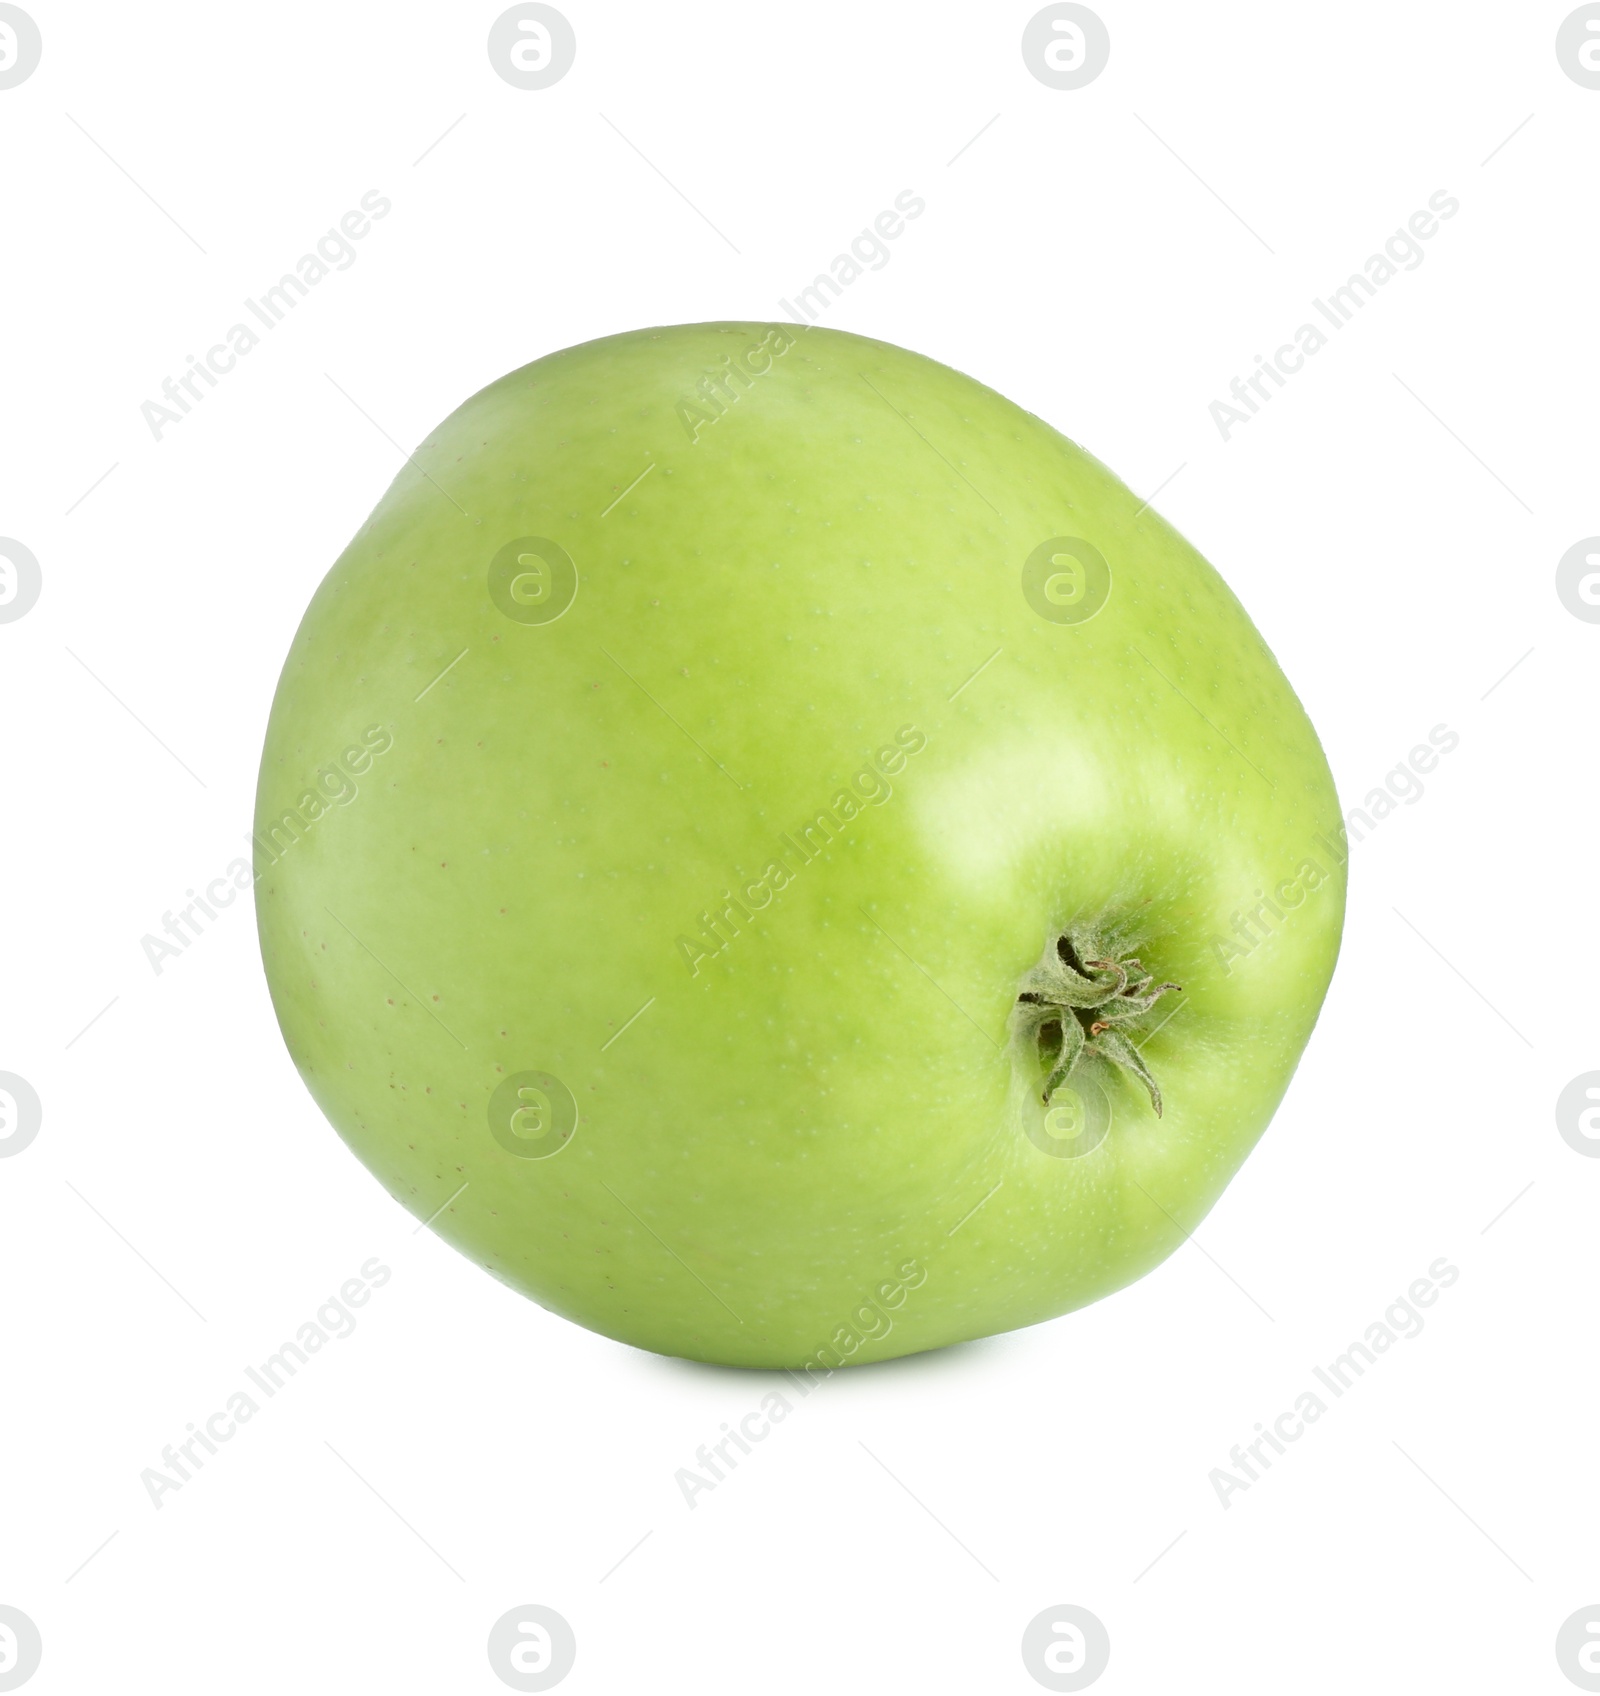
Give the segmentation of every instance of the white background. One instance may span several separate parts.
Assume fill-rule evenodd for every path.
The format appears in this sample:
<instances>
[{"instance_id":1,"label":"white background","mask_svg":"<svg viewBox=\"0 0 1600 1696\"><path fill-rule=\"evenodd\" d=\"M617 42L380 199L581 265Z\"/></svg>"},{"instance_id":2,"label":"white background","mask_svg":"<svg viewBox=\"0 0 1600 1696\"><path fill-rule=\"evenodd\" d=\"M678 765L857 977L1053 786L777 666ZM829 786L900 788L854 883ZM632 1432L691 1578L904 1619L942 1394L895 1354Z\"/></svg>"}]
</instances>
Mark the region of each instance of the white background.
<instances>
[{"instance_id":1,"label":"white background","mask_svg":"<svg viewBox=\"0 0 1600 1696\"><path fill-rule=\"evenodd\" d=\"M40 1092L43 1131L0 1171L1 1595L44 1635L36 1691L497 1691L487 1632L516 1604L555 1607L578 1634L570 1691L1037 1691L1018 1650L1026 1622L1061 1601L1093 1610L1112 1637L1104 1692L1569 1691L1553 1649L1562 1620L1597 1601L1593 1332L1600 1169L1556 1134L1557 1093L1596 1066L1595 627L1557 600L1556 560L1599 526L1594 305L1600 101L1556 62L1562 4L1102 5L1112 58L1090 87L1059 93L1029 75L1018 44L1034 5L569 3L577 65L552 89L523 93L493 73L484 45L499 5L70 6L27 0L45 41L38 72L0 97L5 385L0 526L41 560L39 604L0 631L6 797L0 1063ZM834 1377L691 1512L673 1476L770 1387L761 1375L666 1362L583 1332L491 1281L400 1212L321 1120L280 1045L243 900L158 978L139 940L240 853L277 668L313 588L417 441L474 389L550 350L647 323L768 318L907 187L928 209L824 321L903 344L979 377L1085 444L1191 537L1241 596L1318 725L1348 809L1442 722L1461 745L1354 853L1346 947L1324 1015L1276 1122L1189 1247L1114 1299L1031 1331ZM139 1479L373 1254L394 1269L351 1337L330 1347L159 1512ZM139 410L372 188L394 203L357 252L158 443ZM1260 414L1225 443L1207 410L1440 188L1461 211ZM1455 1288L1258 1483L1222 1508L1209 1478L1441 1255L1461 1269Z\"/></svg>"}]
</instances>

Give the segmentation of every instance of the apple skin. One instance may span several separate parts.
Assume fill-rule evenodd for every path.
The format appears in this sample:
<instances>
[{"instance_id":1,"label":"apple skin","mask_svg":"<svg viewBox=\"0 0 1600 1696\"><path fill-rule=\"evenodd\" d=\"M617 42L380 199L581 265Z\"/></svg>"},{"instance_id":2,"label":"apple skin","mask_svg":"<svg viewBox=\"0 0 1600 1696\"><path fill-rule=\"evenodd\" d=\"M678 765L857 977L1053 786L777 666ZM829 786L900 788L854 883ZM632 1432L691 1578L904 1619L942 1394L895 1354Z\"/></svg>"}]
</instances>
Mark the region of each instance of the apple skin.
<instances>
[{"instance_id":1,"label":"apple skin","mask_svg":"<svg viewBox=\"0 0 1600 1696\"><path fill-rule=\"evenodd\" d=\"M1035 1324L1114 1292L1161 1262L1202 1219L1269 1123L1312 1029L1337 957L1345 890L1340 806L1314 729L1248 616L1206 560L1098 462L1036 417L954 370L883 342L823 329L712 322L605 337L517 369L465 402L419 448L320 586L294 639L271 711L256 806L257 910L265 971L288 1050L327 1119L395 1198L465 1254L551 1311L644 1349L719 1363L826 1370ZM1160 1119L1132 1075L1097 1060L1073 1077L1112 1120L1089 1153L1058 1157L1076 1122L1040 1102L1040 1076L1006 1033L1019 982L1061 926L1103 913L1132 934L1147 968L1184 986L1157 1007L1141 1049L1166 1097ZM1110 597L1074 623L1072 558L1041 601L1035 550L1058 537L1085 538L1108 564ZM839 828L811 859L797 833L826 808ZM538 1073L518 1118L497 1088Z\"/></svg>"}]
</instances>

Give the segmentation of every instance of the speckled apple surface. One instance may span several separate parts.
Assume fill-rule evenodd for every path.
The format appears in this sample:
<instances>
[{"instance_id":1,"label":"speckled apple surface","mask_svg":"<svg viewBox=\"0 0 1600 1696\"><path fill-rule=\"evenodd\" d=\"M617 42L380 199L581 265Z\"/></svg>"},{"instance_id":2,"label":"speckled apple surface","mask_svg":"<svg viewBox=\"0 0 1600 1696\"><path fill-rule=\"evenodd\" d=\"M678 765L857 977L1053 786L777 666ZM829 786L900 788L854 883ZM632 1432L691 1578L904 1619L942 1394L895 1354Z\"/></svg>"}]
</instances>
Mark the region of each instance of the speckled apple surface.
<instances>
[{"instance_id":1,"label":"speckled apple surface","mask_svg":"<svg viewBox=\"0 0 1600 1696\"><path fill-rule=\"evenodd\" d=\"M321 584L294 639L271 710L256 810L257 915L266 974L289 1053L331 1125L392 1195L466 1255L555 1313L636 1346L716 1362L829 1370L1051 1319L1128 1284L1184 1242L1265 1130L1310 1035L1337 957L1345 891L1340 808L1313 726L1241 606L1206 561L1103 466L1048 425L967 376L888 344L822 328L720 323L646 330L572 347L513 372L466 401L419 448ZM1161 979L1177 982L1138 1035L1165 1112L1125 1069L1091 1058L1047 1107L1036 1057L1009 1033L1019 983L1057 931L1087 914L1118 932Z\"/></svg>"}]
</instances>

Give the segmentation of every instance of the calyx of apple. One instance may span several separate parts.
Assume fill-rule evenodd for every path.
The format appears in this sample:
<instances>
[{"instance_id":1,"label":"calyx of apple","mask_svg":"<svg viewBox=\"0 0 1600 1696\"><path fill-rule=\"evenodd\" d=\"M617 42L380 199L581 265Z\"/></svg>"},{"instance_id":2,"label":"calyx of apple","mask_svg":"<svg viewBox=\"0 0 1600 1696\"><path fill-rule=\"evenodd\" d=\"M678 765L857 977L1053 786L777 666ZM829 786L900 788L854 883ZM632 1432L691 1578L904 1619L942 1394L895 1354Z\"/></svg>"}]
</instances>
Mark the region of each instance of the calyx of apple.
<instances>
[{"instance_id":1,"label":"calyx of apple","mask_svg":"<svg viewBox=\"0 0 1600 1696\"><path fill-rule=\"evenodd\" d=\"M1120 942L1093 925L1074 924L1050 938L1039 961L1023 978L1010 1019L1019 1064L1037 1066L1045 1075L1041 1096L1045 1104L1085 1059L1100 1057L1126 1069L1145 1085L1157 1117L1162 1116L1162 1093L1139 1049L1140 1023L1166 992L1182 989L1171 981L1157 984Z\"/></svg>"}]
</instances>

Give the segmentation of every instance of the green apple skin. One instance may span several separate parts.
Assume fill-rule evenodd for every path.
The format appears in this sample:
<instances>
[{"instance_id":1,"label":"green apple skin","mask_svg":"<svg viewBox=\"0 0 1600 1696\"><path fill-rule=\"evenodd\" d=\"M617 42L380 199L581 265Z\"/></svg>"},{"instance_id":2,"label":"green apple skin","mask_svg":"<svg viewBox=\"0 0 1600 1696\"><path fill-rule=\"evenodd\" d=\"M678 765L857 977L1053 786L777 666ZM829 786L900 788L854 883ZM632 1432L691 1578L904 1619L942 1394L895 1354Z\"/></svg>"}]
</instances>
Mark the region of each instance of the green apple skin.
<instances>
[{"instance_id":1,"label":"green apple skin","mask_svg":"<svg viewBox=\"0 0 1600 1696\"><path fill-rule=\"evenodd\" d=\"M419 448L320 586L293 642L270 714L256 812L258 926L267 979L290 1055L332 1126L400 1203L501 1280L576 1323L646 1349L720 1364L829 1370L1034 1324L1106 1296L1160 1263L1199 1224L1270 1121L1311 1031L1337 959L1345 889L1340 806L1314 728L1237 599L1192 547L1089 454L981 383L899 347L828 329L716 322L619 334L538 359L468 399ZM1019 982L1058 929L1082 914L1108 915L1172 991L1152 1014L1142 1050L1165 1095L1161 1118L1133 1076L1098 1059L1074 1076L1111 1105L1110 1132L1080 1158L1058 1156L1073 1119L1048 1121L1036 1065L1006 1034ZM1091 619L1060 623L1024 595L1023 568L1041 542L1085 538L1108 563L1110 596ZM496 554L527 535L553 540L574 562L576 598L536 556L511 605L562 613L537 624L504 613L487 586ZM491 1097L524 1071L559 1078L577 1112L571 1129L534 1102L503 1139L491 1133Z\"/></svg>"}]
</instances>

